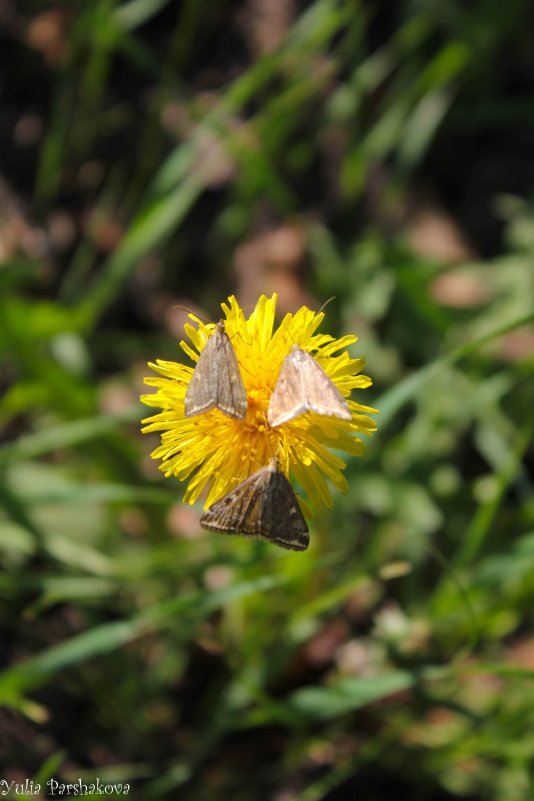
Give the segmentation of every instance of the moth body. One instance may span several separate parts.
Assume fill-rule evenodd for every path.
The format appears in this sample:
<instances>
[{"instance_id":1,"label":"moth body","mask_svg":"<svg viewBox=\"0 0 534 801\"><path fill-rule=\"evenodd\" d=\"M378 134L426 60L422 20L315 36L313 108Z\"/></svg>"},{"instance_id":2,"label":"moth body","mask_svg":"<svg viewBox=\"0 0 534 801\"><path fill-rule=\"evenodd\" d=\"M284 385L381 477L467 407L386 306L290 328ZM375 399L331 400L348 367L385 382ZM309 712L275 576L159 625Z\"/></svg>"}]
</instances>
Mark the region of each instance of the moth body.
<instances>
[{"instance_id":1,"label":"moth body","mask_svg":"<svg viewBox=\"0 0 534 801\"><path fill-rule=\"evenodd\" d=\"M275 459L268 466L257 471L207 509L201 517L200 523L203 528L231 534L241 534L267 540L287 549L301 551L306 550L309 544L308 528L291 485L287 479L278 469Z\"/></svg>"},{"instance_id":2,"label":"moth body","mask_svg":"<svg viewBox=\"0 0 534 801\"><path fill-rule=\"evenodd\" d=\"M208 412L216 407L225 414L236 419L245 419L247 411L248 402L236 355L230 340L224 329L224 322L220 321L201 352L196 366L186 392L184 404L185 417L190 417Z\"/></svg>"}]
</instances>

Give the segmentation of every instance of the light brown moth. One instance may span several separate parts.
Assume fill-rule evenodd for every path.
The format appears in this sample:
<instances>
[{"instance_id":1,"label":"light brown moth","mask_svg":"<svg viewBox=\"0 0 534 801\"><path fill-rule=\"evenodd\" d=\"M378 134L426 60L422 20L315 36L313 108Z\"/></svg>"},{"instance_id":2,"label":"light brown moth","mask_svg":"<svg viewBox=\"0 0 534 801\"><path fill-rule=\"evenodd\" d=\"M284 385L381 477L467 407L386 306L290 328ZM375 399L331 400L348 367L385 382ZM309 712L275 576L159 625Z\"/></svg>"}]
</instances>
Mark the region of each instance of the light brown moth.
<instances>
[{"instance_id":1,"label":"light brown moth","mask_svg":"<svg viewBox=\"0 0 534 801\"><path fill-rule=\"evenodd\" d=\"M216 407L228 416L238 419L245 419L248 404L246 393L235 352L221 320L217 325L214 333L209 338L200 355L185 395L184 409L186 418L202 414Z\"/></svg>"},{"instance_id":2,"label":"light brown moth","mask_svg":"<svg viewBox=\"0 0 534 801\"><path fill-rule=\"evenodd\" d=\"M276 427L308 411L312 411L325 416L331 416L350 421L351 414L346 400L315 359L295 344L284 360L275 386L271 396L267 414L267 418L271 427Z\"/></svg>"},{"instance_id":3,"label":"light brown moth","mask_svg":"<svg viewBox=\"0 0 534 801\"><path fill-rule=\"evenodd\" d=\"M308 528L292 488L288 480L277 468L277 460L273 459L269 465L256 472L216 502L205 511L200 520L201 526L206 529L232 534L243 534L272 542L284 548L297 551L307 550L309 543Z\"/></svg>"}]
</instances>

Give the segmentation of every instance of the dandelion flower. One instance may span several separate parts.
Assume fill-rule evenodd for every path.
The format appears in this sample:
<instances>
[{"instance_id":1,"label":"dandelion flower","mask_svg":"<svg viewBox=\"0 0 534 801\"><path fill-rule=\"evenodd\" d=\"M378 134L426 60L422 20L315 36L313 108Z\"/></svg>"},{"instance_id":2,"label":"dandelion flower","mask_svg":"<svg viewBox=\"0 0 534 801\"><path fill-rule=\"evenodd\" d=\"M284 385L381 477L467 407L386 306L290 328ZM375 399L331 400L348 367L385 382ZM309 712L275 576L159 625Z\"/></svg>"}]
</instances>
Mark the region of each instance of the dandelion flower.
<instances>
[{"instance_id":1,"label":"dandelion flower","mask_svg":"<svg viewBox=\"0 0 534 801\"><path fill-rule=\"evenodd\" d=\"M376 410L348 399L351 422L309 412L271 429L267 421L269 401L284 360L295 344L314 357L340 392L347 398L353 389L364 389L372 383L369 377L359 374L364 365L363 359L352 359L346 348L358 340L351 335L336 339L328 335L315 333L325 315L303 307L294 314L287 314L273 333L277 295L260 297L254 310L247 320L234 297L230 297L228 305L223 303L224 327L234 349L247 395L248 407L245 420L233 419L215 408L204 414L187 418L184 413L185 394L194 369L181 363L159 360L148 365L159 376L146 378L144 383L156 388L157 392L140 397L143 403L164 410L143 421L143 433L161 431L161 445L152 452L152 458L161 460L160 468L167 477L173 475L182 481L190 478L183 501L193 504L208 484L205 509L277 455L280 470L288 477L291 471L314 508L322 504L331 507L332 501L327 478L339 491L348 492L348 486L342 471L346 466L342 458L330 449L360 456L365 447L357 434L371 434L377 426L368 415ZM186 324L184 329L192 344L179 342L183 350L195 363L216 325L207 324L191 313L189 318L197 325Z\"/></svg>"}]
</instances>

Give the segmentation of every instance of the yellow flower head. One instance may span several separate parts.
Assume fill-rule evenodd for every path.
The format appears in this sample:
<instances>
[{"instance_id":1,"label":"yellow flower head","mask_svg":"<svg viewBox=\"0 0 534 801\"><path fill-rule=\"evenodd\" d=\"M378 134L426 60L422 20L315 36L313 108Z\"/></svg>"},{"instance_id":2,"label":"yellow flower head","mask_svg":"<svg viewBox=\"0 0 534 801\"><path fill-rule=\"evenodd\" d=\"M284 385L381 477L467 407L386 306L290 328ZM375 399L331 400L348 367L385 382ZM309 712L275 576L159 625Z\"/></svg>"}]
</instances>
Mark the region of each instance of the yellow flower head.
<instances>
[{"instance_id":1,"label":"yellow flower head","mask_svg":"<svg viewBox=\"0 0 534 801\"><path fill-rule=\"evenodd\" d=\"M192 475L184 497L185 502L194 503L206 485L212 481L205 503L205 509L256 471L267 465L274 455L278 456L280 469L287 477L291 471L315 507L322 502L330 507L332 502L326 477L342 492L349 490L342 472L346 465L330 448L356 455L363 454L364 445L355 435L361 432L368 434L376 429L375 422L364 413L377 411L349 400L352 421L348 421L308 412L274 428L267 423L269 401L284 360L295 344L312 355L344 396L348 397L352 389L363 389L371 384L370 378L358 374L364 365L363 359L352 359L345 348L358 340L354 335L336 339L328 335L315 333L325 315L303 307L294 314L288 314L273 334L277 294L269 298L261 295L252 314L246 319L235 298L229 297L229 305L222 304L225 330L235 351L248 400L248 410L244 420L233 419L216 408L197 416L186 418L184 414L184 397L194 368L178 363L160 360L148 364L159 376L146 378L144 383L157 388L157 392L140 397L143 403L164 410L144 420L143 432L162 431L161 444L151 453L152 458L162 460L160 468L167 476L174 475L181 481ZM184 329L194 347L182 341L180 346L195 363L215 327L190 314L197 327L187 324Z\"/></svg>"}]
</instances>

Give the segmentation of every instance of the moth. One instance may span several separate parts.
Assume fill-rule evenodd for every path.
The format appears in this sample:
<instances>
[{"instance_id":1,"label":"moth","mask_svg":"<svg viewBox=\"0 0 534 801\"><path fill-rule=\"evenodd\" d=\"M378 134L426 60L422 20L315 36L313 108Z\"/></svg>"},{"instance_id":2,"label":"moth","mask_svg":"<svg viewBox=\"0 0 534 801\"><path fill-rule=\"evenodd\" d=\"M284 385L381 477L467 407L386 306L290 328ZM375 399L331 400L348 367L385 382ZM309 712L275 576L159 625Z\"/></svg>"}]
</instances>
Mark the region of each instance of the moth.
<instances>
[{"instance_id":1,"label":"moth","mask_svg":"<svg viewBox=\"0 0 534 801\"><path fill-rule=\"evenodd\" d=\"M270 427L276 427L308 411L312 411L322 415L331 416L350 421L351 414L346 400L315 359L295 344L291 351L285 358L269 402L267 417Z\"/></svg>"},{"instance_id":2,"label":"moth","mask_svg":"<svg viewBox=\"0 0 534 801\"><path fill-rule=\"evenodd\" d=\"M248 403L245 389L234 350L224 327L222 319L217 325L214 333L208 340L200 355L185 395L184 411L186 417L195 416L216 408L227 415L236 419L245 419Z\"/></svg>"},{"instance_id":3,"label":"moth","mask_svg":"<svg viewBox=\"0 0 534 801\"><path fill-rule=\"evenodd\" d=\"M206 529L232 534L243 534L272 542L284 548L297 551L307 550L309 543L308 528L292 488L286 477L278 469L277 460L273 459L269 465L256 472L208 508L200 519L201 526Z\"/></svg>"}]
</instances>

